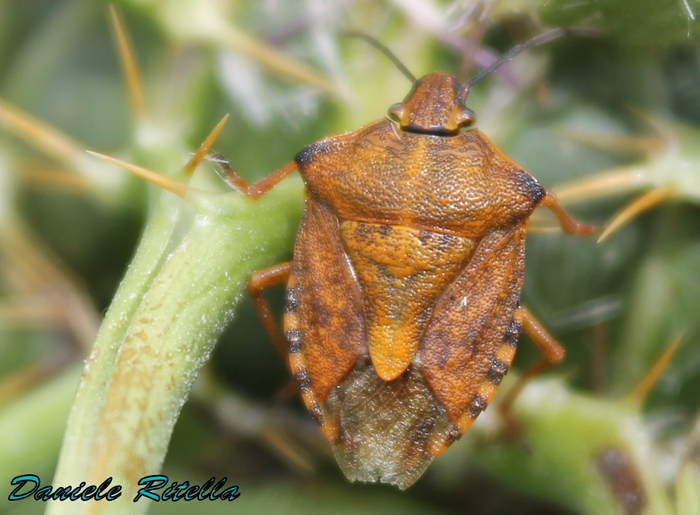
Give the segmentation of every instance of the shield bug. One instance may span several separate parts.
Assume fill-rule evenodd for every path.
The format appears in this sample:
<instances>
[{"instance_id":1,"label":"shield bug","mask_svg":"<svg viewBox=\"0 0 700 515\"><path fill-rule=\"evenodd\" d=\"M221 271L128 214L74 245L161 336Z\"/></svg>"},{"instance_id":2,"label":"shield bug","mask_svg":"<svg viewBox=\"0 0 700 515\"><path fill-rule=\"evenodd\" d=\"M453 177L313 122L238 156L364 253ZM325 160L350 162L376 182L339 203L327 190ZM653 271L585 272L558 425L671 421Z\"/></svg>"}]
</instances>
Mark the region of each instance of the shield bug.
<instances>
[{"instance_id":1,"label":"shield bug","mask_svg":"<svg viewBox=\"0 0 700 515\"><path fill-rule=\"evenodd\" d=\"M564 352L520 303L524 271L524 249L530 214L541 205L551 208L568 234L591 234L592 228L574 222L533 176L502 154L474 125L476 115L464 105L471 85L521 50L560 35L551 32L526 42L463 86L451 73L432 72L415 81L404 102L389 107L389 118L370 123L356 131L334 135L305 147L287 166L250 188L228 169L231 185L257 198L288 174L298 169L306 185L304 212L294 248L293 260L254 274L249 288L267 328L299 384L305 404L332 445L341 468L351 480L388 482L406 489L422 474L432 459L462 435L489 404L514 357L519 333L524 330L546 355L524 375L525 379L562 360ZM261 295L261 288L287 281L283 340Z\"/></svg>"}]
</instances>

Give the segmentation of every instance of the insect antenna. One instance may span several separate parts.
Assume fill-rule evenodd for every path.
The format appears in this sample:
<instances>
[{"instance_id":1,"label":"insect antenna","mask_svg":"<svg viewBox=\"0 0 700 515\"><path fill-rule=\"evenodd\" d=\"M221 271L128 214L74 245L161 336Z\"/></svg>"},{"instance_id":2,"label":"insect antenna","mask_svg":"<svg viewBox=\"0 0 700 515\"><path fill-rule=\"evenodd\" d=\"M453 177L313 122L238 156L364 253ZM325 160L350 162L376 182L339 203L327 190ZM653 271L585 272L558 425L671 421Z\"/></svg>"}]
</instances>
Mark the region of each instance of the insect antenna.
<instances>
[{"instance_id":1,"label":"insect antenna","mask_svg":"<svg viewBox=\"0 0 700 515\"><path fill-rule=\"evenodd\" d=\"M530 39L516 45L493 64L483 70L465 83L465 87L469 87L482 79L519 54L526 49L546 43L558 38L566 34L577 34L587 36L600 34L597 30L582 28L555 28L540 34Z\"/></svg>"},{"instance_id":2,"label":"insect antenna","mask_svg":"<svg viewBox=\"0 0 700 515\"><path fill-rule=\"evenodd\" d=\"M399 59L393 52L375 38L361 31L348 31L343 34L349 37L356 37L362 39L379 50L390 59L401 72L405 76L413 83L415 83L417 79Z\"/></svg>"}]
</instances>

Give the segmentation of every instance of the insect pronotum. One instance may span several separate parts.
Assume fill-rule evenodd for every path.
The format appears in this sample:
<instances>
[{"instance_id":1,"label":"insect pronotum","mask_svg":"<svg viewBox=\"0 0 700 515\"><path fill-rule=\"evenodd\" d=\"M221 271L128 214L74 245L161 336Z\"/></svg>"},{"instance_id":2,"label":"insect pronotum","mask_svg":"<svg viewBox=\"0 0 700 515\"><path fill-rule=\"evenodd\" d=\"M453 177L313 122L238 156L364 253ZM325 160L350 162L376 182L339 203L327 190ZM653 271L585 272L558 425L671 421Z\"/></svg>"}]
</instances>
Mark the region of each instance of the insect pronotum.
<instances>
[{"instance_id":1,"label":"insect pronotum","mask_svg":"<svg viewBox=\"0 0 700 515\"><path fill-rule=\"evenodd\" d=\"M520 331L525 330L546 356L525 374L525 379L562 360L564 352L520 302L524 271L524 248L530 214L538 207L550 207L568 234L590 234L593 229L573 221L558 204L553 193L543 188L529 173L503 155L477 128L466 129L476 122L474 113L463 105L471 85L521 50L560 35L564 29L556 29L518 46L497 63L462 86L451 73L432 72L415 81L404 102L389 107L388 117L348 133L330 136L301 150L292 162L250 188L229 168L230 184L254 198L262 195L291 172L298 169L305 183L305 206L292 261L255 273L249 288L267 328L300 387L304 403L332 445L340 467L351 480L388 482L406 489L424 472L431 460L462 435L489 404L513 360ZM264 287L287 281L283 339L260 292Z\"/></svg>"}]
</instances>

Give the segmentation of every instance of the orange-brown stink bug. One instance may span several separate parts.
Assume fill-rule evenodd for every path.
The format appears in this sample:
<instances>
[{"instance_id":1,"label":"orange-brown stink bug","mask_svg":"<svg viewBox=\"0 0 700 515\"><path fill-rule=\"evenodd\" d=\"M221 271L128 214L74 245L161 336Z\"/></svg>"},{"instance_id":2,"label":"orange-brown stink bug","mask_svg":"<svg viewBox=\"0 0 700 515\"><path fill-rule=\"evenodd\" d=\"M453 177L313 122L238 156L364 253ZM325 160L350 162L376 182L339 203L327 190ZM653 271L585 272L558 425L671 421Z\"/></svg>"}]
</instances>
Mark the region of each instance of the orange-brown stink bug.
<instances>
[{"instance_id":1,"label":"orange-brown stink bug","mask_svg":"<svg viewBox=\"0 0 700 515\"><path fill-rule=\"evenodd\" d=\"M563 359L563 350L520 303L524 269L524 248L530 214L540 205L551 208L567 233L590 234L592 228L575 223L558 205L552 192L545 190L529 173L503 155L478 129L463 130L475 122L474 113L463 105L471 85L522 48L553 38L550 32L519 47L482 74L462 86L452 74L435 72L416 80L404 102L390 107L389 118L373 122L355 131L329 137L306 147L287 166L250 188L229 170L232 185L252 196L260 196L295 169L299 171L306 185L304 213L295 244L293 261L256 273L250 284L251 293L279 350L288 356L289 369L298 382L306 406L332 445L340 466L350 480L388 482L406 489L422 474L432 459L462 435L490 402L513 359L520 330L524 330L544 352L545 358L525 374L526 378ZM283 340L260 293L262 288L287 281Z\"/></svg>"}]
</instances>

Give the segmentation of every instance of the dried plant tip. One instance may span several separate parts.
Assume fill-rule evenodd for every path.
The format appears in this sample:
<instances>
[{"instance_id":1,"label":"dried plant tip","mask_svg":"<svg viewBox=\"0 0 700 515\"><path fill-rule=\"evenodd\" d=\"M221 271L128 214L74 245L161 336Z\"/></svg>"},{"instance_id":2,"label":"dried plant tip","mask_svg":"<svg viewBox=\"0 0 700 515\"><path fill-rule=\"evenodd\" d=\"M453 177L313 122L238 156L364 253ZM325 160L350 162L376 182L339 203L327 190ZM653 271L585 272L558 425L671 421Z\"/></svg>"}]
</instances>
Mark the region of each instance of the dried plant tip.
<instances>
[{"instance_id":1,"label":"dried plant tip","mask_svg":"<svg viewBox=\"0 0 700 515\"><path fill-rule=\"evenodd\" d=\"M183 172L187 175L192 174L195 169L206 156L210 150L213 144L229 117L227 113L212 130L197 151L183 168Z\"/></svg>"},{"instance_id":2,"label":"dried plant tip","mask_svg":"<svg viewBox=\"0 0 700 515\"><path fill-rule=\"evenodd\" d=\"M635 465L634 460L625 450L617 448L608 448L600 452L596 458L596 466L597 470L616 499L619 506L625 515L640 515L645 512L648 503L647 494L637 466Z\"/></svg>"},{"instance_id":3,"label":"dried plant tip","mask_svg":"<svg viewBox=\"0 0 700 515\"><path fill-rule=\"evenodd\" d=\"M190 187L149 170L106 155L91 151L86 152L102 160L113 164L142 177L147 180L185 199Z\"/></svg>"},{"instance_id":4,"label":"dried plant tip","mask_svg":"<svg viewBox=\"0 0 700 515\"><path fill-rule=\"evenodd\" d=\"M667 186L649 191L623 208L608 225L596 242L600 243L614 232L636 217L661 203L670 197L673 192L673 187Z\"/></svg>"}]
</instances>

